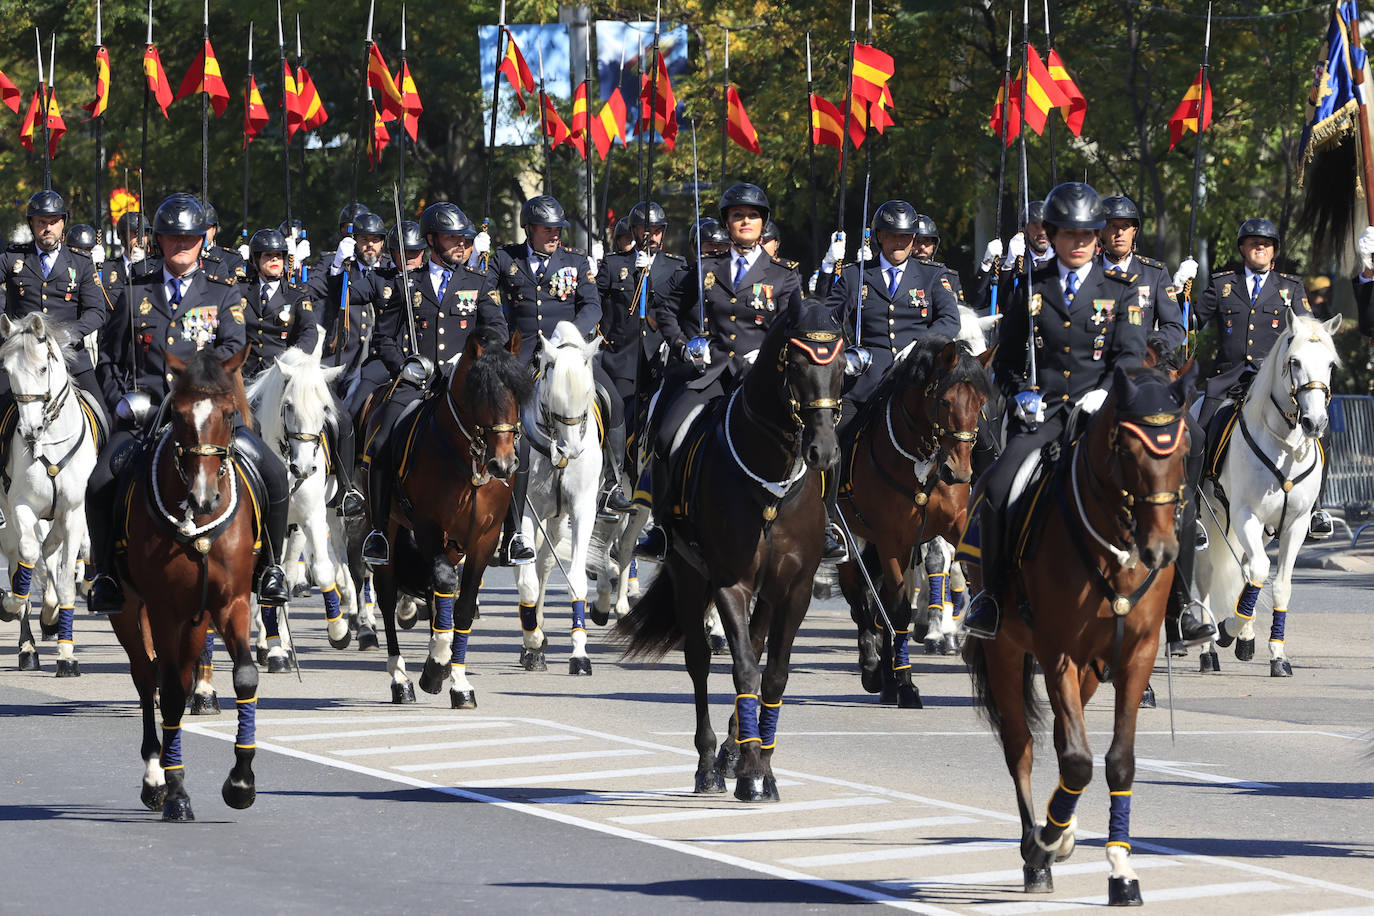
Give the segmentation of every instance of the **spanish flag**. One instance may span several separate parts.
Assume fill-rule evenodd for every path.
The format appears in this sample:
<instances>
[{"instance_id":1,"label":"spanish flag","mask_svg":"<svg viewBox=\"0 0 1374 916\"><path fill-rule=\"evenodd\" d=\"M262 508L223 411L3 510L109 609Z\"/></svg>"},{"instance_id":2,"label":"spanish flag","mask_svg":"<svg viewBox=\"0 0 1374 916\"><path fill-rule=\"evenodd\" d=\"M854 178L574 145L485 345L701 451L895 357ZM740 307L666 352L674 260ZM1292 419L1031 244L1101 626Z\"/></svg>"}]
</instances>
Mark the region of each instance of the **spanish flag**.
<instances>
[{"instance_id":1,"label":"spanish flag","mask_svg":"<svg viewBox=\"0 0 1374 916\"><path fill-rule=\"evenodd\" d=\"M46 84L41 84L34 93L19 132L21 143L27 150L34 151L34 135L42 130L42 126L37 124L39 111L43 108L42 97L47 91ZM50 157L55 157L58 143L66 128L54 90L48 99L47 112L47 127L49 135L48 150Z\"/></svg>"},{"instance_id":2,"label":"spanish flag","mask_svg":"<svg viewBox=\"0 0 1374 916\"><path fill-rule=\"evenodd\" d=\"M853 80L853 95L869 103L877 103L881 98L883 89L895 72L893 58L886 53L874 47L863 44L854 44Z\"/></svg>"},{"instance_id":3,"label":"spanish flag","mask_svg":"<svg viewBox=\"0 0 1374 916\"><path fill-rule=\"evenodd\" d=\"M1035 49L1031 47L1027 49L1029 78L1026 84L1026 110L1024 114L1025 121L1038 135L1042 134L1050 111L1056 108L1071 106L1071 102L1063 93L1058 85L1052 78L1044 62ZM1020 74L1012 87L1012 95L1019 100L1020 88Z\"/></svg>"},{"instance_id":4,"label":"spanish flag","mask_svg":"<svg viewBox=\"0 0 1374 916\"><path fill-rule=\"evenodd\" d=\"M570 128L571 132L568 142L576 148L584 160L588 154L588 143L587 139L589 118L588 96L588 84L585 79L577 88L574 96Z\"/></svg>"},{"instance_id":5,"label":"spanish flag","mask_svg":"<svg viewBox=\"0 0 1374 916\"><path fill-rule=\"evenodd\" d=\"M886 127L893 126L896 122L889 116L888 107L895 107L889 86L884 85L880 99L869 106L869 112L873 127L880 135L885 132Z\"/></svg>"},{"instance_id":6,"label":"spanish flag","mask_svg":"<svg viewBox=\"0 0 1374 916\"><path fill-rule=\"evenodd\" d=\"M203 48L191 65L186 74L173 102L197 93L206 93L217 117L222 116L228 105L230 97L210 41L205 38Z\"/></svg>"},{"instance_id":7,"label":"spanish flag","mask_svg":"<svg viewBox=\"0 0 1374 916\"><path fill-rule=\"evenodd\" d=\"M522 113L526 111L526 106L523 93L535 91L535 83L532 73L510 31L506 30L505 34L507 38L505 55L497 70L498 74L504 74L515 92L519 109Z\"/></svg>"},{"instance_id":8,"label":"spanish flag","mask_svg":"<svg viewBox=\"0 0 1374 916\"><path fill-rule=\"evenodd\" d=\"M373 129L369 138L368 150L369 170L373 170L380 161L383 149L390 140L390 135L383 122L382 117L374 102L372 106L374 114Z\"/></svg>"},{"instance_id":9,"label":"spanish flag","mask_svg":"<svg viewBox=\"0 0 1374 916\"><path fill-rule=\"evenodd\" d=\"M107 47L99 46L96 53L96 95L90 102L82 107L90 113L89 120L102 116L107 109L109 97L110 69L110 61ZM8 91L0 83L0 97L8 103ZM17 114L18 106L18 91L16 87L14 109Z\"/></svg>"},{"instance_id":10,"label":"spanish flag","mask_svg":"<svg viewBox=\"0 0 1374 916\"><path fill-rule=\"evenodd\" d=\"M851 94L851 106L849 122L849 138L854 149L858 150L866 138L869 121L868 106L857 94Z\"/></svg>"},{"instance_id":11,"label":"spanish flag","mask_svg":"<svg viewBox=\"0 0 1374 916\"><path fill-rule=\"evenodd\" d=\"M394 117L402 117L405 111L404 102L401 92L375 43L369 43L369 63L367 77L367 84L381 93L381 105L383 110Z\"/></svg>"},{"instance_id":12,"label":"spanish flag","mask_svg":"<svg viewBox=\"0 0 1374 916\"><path fill-rule=\"evenodd\" d=\"M17 114L21 106L22 100L22 93L19 89L4 73L0 71L0 102Z\"/></svg>"},{"instance_id":13,"label":"spanish flag","mask_svg":"<svg viewBox=\"0 0 1374 916\"><path fill-rule=\"evenodd\" d=\"M539 94L542 107L544 124L544 133L551 139L551 148L556 148L569 140L570 136L570 131L548 96L542 90Z\"/></svg>"},{"instance_id":14,"label":"spanish flag","mask_svg":"<svg viewBox=\"0 0 1374 916\"><path fill-rule=\"evenodd\" d=\"M599 154L603 160L607 158L613 142L617 137L623 145L627 145L624 130L627 113L626 105L618 87L612 91L591 126L592 139Z\"/></svg>"},{"instance_id":15,"label":"spanish flag","mask_svg":"<svg viewBox=\"0 0 1374 916\"><path fill-rule=\"evenodd\" d=\"M329 117L313 81L304 66L297 68L296 79L296 87L301 117L301 129L314 130L326 123Z\"/></svg>"},{"instance_id":16,"label":"spanish flag","mask_svg":"<svg viewBox=\"0 0 1374 916\"><path fill-rule=\"evenodd\" d=\"M676 112L676 103L663 54L659 52L657 56L657 75L656 80L647 75L641 76L640 119L636 130L641 132L649 129L651 116L653 127L662 138L665 148L670 151L674 148L678 127ZM651 92L656 92L658 98L650 99Z\"/></svg>"},{"instance_id":17,"label":"spanish flag","mask_svg":"<svg viewBox=\"0 0 1374 916\"><path fill-rule=\"evenodd\" d=\"M1067 70L1055 49L1049 49L1048 54L1048 74L1068 102L1068 106L1060 106L1060 110L1070 131L1080 138L1086 110L1086 100Z\"/></svg>"},{"instance_id":18,"label":"spanish flag","mask_svg":"<svg viewBox=\"0 0 1374 916\"><path fill-rule=\"evenodd\" d=\"M1211 123L1213 110L1210 82L1204 79L1204 71L1200 68L1197 76L1185 94L1182 100L1169 119L1170 152L1180 141L1188 130L1199 133L1207 128Z\"/></svg>"},{"instance_id":19,"label":"spanish flag","mask_svg":"<svg viewBox=\"0 0 1374 916\"><path fill-rule=\"evenodd\" d=\"M169 118L167 110L173 99L171 88L161 61L159 53L155 45L149 43L146 47L143 65L148 90L152 93L165 118Z\"/></svg>"},{"instance_id":20,"label":"spanish flag","mask_svg":"<svg viewBox=\"0 0 1374 916\"><path fill-rule=\"evenodd\" d=\"M757 155L762 153L757 133L749 118L738 93L734 86L730 84L727 88L727 133L730 139L743 148Z\"/></svg>"},{"instance_id":21,"label":"spanish flag","mask_svg":"<svg viewBox=\"0 0 1374 916\"><path fill-rule=\"evenodd\" d=\"M811 93L810 100L812 139L815 144L831 146L837 149L843 148L843 116L837 106L817 94Z\"/></svg>"},{"instance_id":22,"label":"spanish flag","mask_svg":"<svg viewBox=\"0 0 1374 916\"><path fill-rule=\"evenodd\" d=\"M418 137L418 116L423 113L423 108L418 91L408 67L408 62L403 60L402 69L396 81L402 92L404 115L404 128L412 141L416 141Z\"/></svg>"},{"instance_id":23,"label":"spanish flag","mask_svg":"<svg viewBox=\"0 0 1374 916\"><path fill-rule=\"evenodd\" d=\"M246 149L248 145L270 120L270 115L261 95L254 76L250 74L250 81L245 93L244 136L243 147Z\"/></svg>"}]
</instances>

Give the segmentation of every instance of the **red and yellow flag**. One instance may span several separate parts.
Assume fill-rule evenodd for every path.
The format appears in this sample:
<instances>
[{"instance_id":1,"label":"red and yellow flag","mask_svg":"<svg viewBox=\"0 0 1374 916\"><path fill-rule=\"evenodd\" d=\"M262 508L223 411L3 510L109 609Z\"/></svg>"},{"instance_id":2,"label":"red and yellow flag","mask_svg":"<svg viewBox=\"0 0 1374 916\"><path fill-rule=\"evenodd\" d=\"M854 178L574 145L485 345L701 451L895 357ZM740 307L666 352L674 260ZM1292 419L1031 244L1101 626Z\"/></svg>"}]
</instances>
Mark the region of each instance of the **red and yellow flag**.
<instances>
[{"instance_id":1,"label":"red and yellow flag","mask_svg":"<svg viewBox=\"0 0 1374 916\"><path fill-rule=\"evenodd\" d=\"M283 76L283 107L286 113L288 140L301 128L304 117L304 112L298 85L289 63L283 60L282 64Z\"/></svg>"},{"instance_id":2,"label":"red and yellow flag","mask_svg":"<svg viewBox=\"0 0 1374 916\"><path fill-rule=\"evenodd\" d=\"M396 117L401 117L404 113L404 103L402 95L385 61L375 43L370 43L369 48L369 62L367 78L367 84L381 93L381 106L384 111Z\"/></svg>"},{"instance_id":3,"label":"red and yellow flag","mask_svg":"<svg viewBox=\"0 0 1374 916\"><path fill-rule=\"evenodd\" d=\"M1050 73L1035 48L1030 47L1027 52L1029 78L1026 83L1025 95L1026 99L1025 121L1038 135L1042 134L1050 111L1056 108L1070 106L1070 101L1051 77ZM1020 88L1019 79L1013 83L1012 90L1013 97L1019 99Z\"/></svg>"},{"instance_id":4,"label":"red and yellow flag","mask_svg":"<svg viewBox=\"0 0 1374 916\"><path fill-rule=\"evenodd\" d=\"M88 104L81 106L90 113L87 120L91 120L104 114L108 106L110 75L110 61L107 47L99 46L96 53L96 95ZM15 98L14 111L18 111L18 90L15 88ZM0 98L8 95L0 83Z\"/></svg>"},{"instance_id":5,"label":"red and yellow flag","mask_svg":"<svg viewBox=\"0 0 1374 916\"><path fill-rule=\"evenodd\" d=\"M1048 74L1068 102L1067 106L1060 106L1060 110L1070 131L1080 138L1086 110L1086 99L1068 72L1055 49L1049 49L1048 54Z\"/></svg>"},{"instance_id":6,"label":"red and yellow flag","mask_svg":"<svg viewBox=\"0 0 1374 916\"><path fill-rule=\"evenodd\" d=\"M498 67L498 74L504 74L515 92L519 109L523 113L526 109L523 92L534 92L535 86L534 79L529 67L519 49L513 34L506 30L506 50L504 58Z\"/></svg>"},{"instance_id":7,"label":"red and yellow flag","mask_svg":"<svg viewBox=\"0 0 1374 916\"><path fill-rule=\"evenodd\" d=\"M34 151L34 136L42 131L42 125L38 123L39 112L43 107L42 96L48 91L46 85L41 84L34 93L19 132L21 143L27 150ZM55 157L59 139L65 132L66 126L61 114L60 108L54 90L49 97L47 107L48 151L50 157Z\"/></svg>"},{"instance_id":8,"label":"red and yellow flag","mask_svg":"<svg viewBox=\"0 0 1374 916\"><path fill-rule=\"evenodd\" d=\"M743 148L757 155L762 153L757 133L749 118L738 93L734 86L730 84L727 88L727 133L730 139Z\"/></svg>"},{"instance_id":9,"label":"red and yellow flag","mask_svg":"<svg viewBox=\"0 0 1374 916\"><path fill-rule=\"evenodd\" d=\"M21 106L22 100L22 93L19 89L4 73L0 71L0 102L17 114Z\"/></svg>"},{"instance_id":10,"label":"red and yellow flag","mask_svg":"<svg viewBox=\"0 0 1374 916\"><path fill-rule=\"evenodd\" d=\"M617 137L625 146L626 140L624 131L627 109L619 88L617 86L603 105L591 126L592 139L599 154L603 160L607 157L613 142Z\"/></svg>"},{"instance_id":11,"label":"red and yellow flag","mask_svg":"<svg viewBox=\"0 0 1374 916\"><path fill-rule=\"evenodd\" d=\"M110 215L112 222L117 223L124 214L130 212L138 212L142 209L138 196L127 188L120 188L113 189L109 196Z\"/></svg>"},{"instance_id":12,"label":"red and yellow flag","mask_svg":"<svg viewBox=\"0 0 1374 916\"><path fill-rule=\"evenodd\" d=\"M569 140L570 131L548 96L542 90L539 94L542 107L544 126L544 133L551 139L551 148L556 148Z\"/></svg>"},{"instance_id":13,"label":"red and yellow flag","mask_svg":"<svg viewBox=\"0 0 1374 916\"><path fill-rule=\"evenodd\" d=\"M228 105L230 98L227 87L222 77L219 65L209 40L205 38L203 48L189 68L173 101L202 92L209 96L210 103L217 117L222 116Z\"/></svg>"},{"instance_id":14,"label":"red and yellow flag","mask_svg":"<svg viewBox=\"0 0 1374 916\"><path fill-rule=\"evenodd\" d=\"M1210 126L1213 112L1210 82L1204 78L1204 71L1200 68L1197 76L1185 94L1183 99L1168 120L1170 139L1169 151L1174 148L1188 130L1199 133Z\"/></svg>"},{"instance_id":15,"label":"red and yellow flag","mask_svg":"<svg viewBox=\"0 0 1374 916\"><path fill-rule=\"evenodd\" d=\"M1019 91L1014 93L1009 105L1004 97L1007 87L1005 79L999 86L998 93L989 123L993 133L1001 137L1004 127L1004 118L1006 131L1005 140L1006 145L1010 146L1013 140L1019 133L1020 128L1019 107Z\"/></svg>"},{"instance_id":16,"label":"red and yellow flag","mask_svg":"<svg viewBox=\"0 0 1374 916\"><path fill-rule=\"evenodd\" d=\"M403 124L406 132L414 142L418 139L418 116L423 113L423 106L408 66L408 62L403 60L401 70L396 81L401 90L403 102L404 116Z\"/></svg>"},{"instance_id":17,"label":"red and yellow flag","mask_svg":"<svg viewBox=\"0 0 1374 916\"><path fill-rule=\"evenodd\" d=\"M373 170L380 161L383 149L390 140L390 135L384 123L381 115L374 102L372 106L374 114L373 130L369 139L368 149L369 171Z\"/></svg>"},{"instance_id":18,"label":"red and yellow flag","mask_svg":"<svg viewBox=\"0 0 1374 916\"><path fill-rule=\"evenodd\" d=\"M270 120L270 115L261 95L254 76L250 75L250 81L245 93L244 137L243 146L246 150L248 145Z\"/></svg>"},{"instance_id":19,"label":"red and yellow flag","mask_svg":"<svg viewBox=\"0 0 1374 916\"><path fill-rule=\"evenodd\" d=\"M656 59L657 75L656 81L647 75L641 76L640 118L636 130L641 132L649 129L650 120L652 116L653 127L662 138L665 148L670 151L674 149L678 126L676 111L676 103L663 54L659 52ZM657 92L657 98L650 99L651 92Z\"/></svg>"},{"instance_id":20,"label":"red and yellow flag","mask_svg":"<svg viewBox=\"0 0 1374 916\"><path fill-rule=\"evenodd\" d=\"M165 117L169 118L167 110L173 99L171 87L160 59L160 55L155 45L147 44L143 64L147 86Z\"/></svg>"},{"instance_id":21,"label":"red and yellow flag","mask_svg":"<svg viewBox=\"0 0 1374 916\"><path fill-rule=\"evenodd\" d=\"M585 80L575 89L570 126L570 136L568 142L575 147L584 160L588 153L588 143L587 139L589 119L588 94L588 84Z\"/></svg>"},{"instance_id":22,"label":"red and yellow flag","mask_svg":"<svg viewBox=\"0 0 1374 916\"><path fill-rule=\"evenodd\" d=\"M831 146L837 149L843 148L843 116L838 107L819 95L811 93L810 100L812 139L815 144Z\"/></svg>"},{"instance_id":23,"label":"red and yellow flag","mask_svg":"<svg viewBox=\"0 0 1374 916\"><path fill-rule=\"evenodd\" d=\"M880 100L885 86L895 72L893 58L885 52L866 44L854 44L853 95L866 102L875 103Z\"/></svg>"},{"instance_id":24,"label":"red and yellow flag","mask_svg":"<svg viewBox=\"0 0 1374 916\"><path fill-rule=\"evenodd\" d=\"M884 85L880 99L869 106L869 115L873 126L879 134L883 134L886 128L895 124L888 112L888 107L895 107L889 86Z\"/></svg>"},{"instance_id":25,"label":"red and yellow flag","mask_svg":"<svg viewBox=\"0 0 1374 916\"><path fill-rule=\"evenodd\" d=\"M297 68L296 86L301 118L301 129L314 130L326 123L329 117L313 81L304 66Z\"/></svg>"},{"instance_id":26,"label":"red and yellow flag","mask_svg":"<svg viewBox=\"0 0 1374 916\"><path fill-rule=\"evenodd\" d=\"M866 138L869 120L868 105L856 93L851 96L851 105L849 121L849 138L854 149L858 150Z\"/></svg>"}]
</instances>

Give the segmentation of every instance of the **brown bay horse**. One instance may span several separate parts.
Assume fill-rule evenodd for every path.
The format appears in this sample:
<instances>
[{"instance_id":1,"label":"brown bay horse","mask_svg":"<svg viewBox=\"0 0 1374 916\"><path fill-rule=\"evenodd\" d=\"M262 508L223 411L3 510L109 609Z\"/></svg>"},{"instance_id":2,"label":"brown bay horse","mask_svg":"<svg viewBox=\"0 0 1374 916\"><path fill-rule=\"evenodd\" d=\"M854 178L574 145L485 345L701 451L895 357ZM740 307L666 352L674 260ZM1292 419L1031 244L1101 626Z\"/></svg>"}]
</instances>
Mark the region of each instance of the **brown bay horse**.
<instances>
[{"instance_id":1,"label":"brown bay horse","mask_svg":"<svg viewBox=\"0 0 1374 916\"><path fill-rule=\"evenodd\" d=\"M1035 491L1042 510L1029 519L1036 550L1008 580L1001 607L1020 611L1006 614L994 640L968 639L964 651L976 695L1001 743L1015 788L1021 823L1025 891L1052 893L1051 863L1065 860L1074 849L1075 806L1094 773L1083 709L1102 682L1115 686L1113 738L1104 760L1111 805L1106 853L1110 868L1108 899L1114 906L1140 903L1139 880L1130 863L1129 817L1135 764L1134 741L1139 703L1153 667L1179 545L1178 526L1186 480L1184 462L1188 451L1183 386L1155 368L1116 368L1106 400ZM1032 731L1042 713L1033 690L1036 664L1041 668L1054 717L1054 738L1060 777L1047 809L1047 823L1036 825L1031 794Z\"/></svg>"},{"instance_id":2,"label":"brown bay horse","mask_svg":"<svg viewBox=\"0 0 1374 916\"><path fill-rule=\"evenodd\" d=\"M825 514L821 491L820 470L832 465L838 452L835 430L843 379L842 336L834 315L820 304L807 302L797 314L777 317L740 387L708 408L693 426L679 452L687 458L686 486L674 486L673 499L657 499L673 545L651 586L616 626L615 636L627 645L627 656L657 659L681 644L693 685L696 715L695 744L700 757L694 785L698 793L724 793L726 776L737 776L735 797L744 801L777 801L778 793L771 765L793 641L806 613L824 541ZM720 614L733 662L735 704L728 737L719 758L709 716L707 682L711 655L703 623L712 601ZM766 645L767 668L759 666Z\"/></svg>"},{"instance_id":3,"label":"brown bay horse","mask_svg":"<svg viewBox=\"0 0 1374 916\"><path fill-rule=\"evenodd\" d=\"M165 359L174 376L169 408L170 428L156 440L123 499L128 547L124 612L108 618L128 656L142 711L144 775L141 799L151 809L162 808L164 821L193 821L181 751L181 721L209 628L219 632L231 657L238 718L234 765L221 790L229 806L243 810L255 802L254 757L258 675L250 645L250 600L256 556L257 524L247 478L231 448L236 416L244 404L241 385L234 381L247 353L247 348L222 361L203 349L186 364L169 352ZM152 714L155 694L161 708L163 735L159 743Z\"/></svg>"},{"instance_id":4,"label":"brown bay horse","mask_svg":"<svg viewBox=\"0 0 1374 916\"><path fill-rule=\"evenodd\" d=\"M921 544L938 536L955 543L966 522L973 471L972 458L980 414L993 393L985 367L991 351L976 359L962 343L938 336L917 342L910 353L888 371L842 444L839 507L848 531L857 540L849 561L838 566L839 582L859 629L860 667L864 689L904 708L921 708L920 693L912 681L908 647L913 614L904 579ZM874 607L869 586L876 579L883 610Z\"/></svg>"}]
</instances>

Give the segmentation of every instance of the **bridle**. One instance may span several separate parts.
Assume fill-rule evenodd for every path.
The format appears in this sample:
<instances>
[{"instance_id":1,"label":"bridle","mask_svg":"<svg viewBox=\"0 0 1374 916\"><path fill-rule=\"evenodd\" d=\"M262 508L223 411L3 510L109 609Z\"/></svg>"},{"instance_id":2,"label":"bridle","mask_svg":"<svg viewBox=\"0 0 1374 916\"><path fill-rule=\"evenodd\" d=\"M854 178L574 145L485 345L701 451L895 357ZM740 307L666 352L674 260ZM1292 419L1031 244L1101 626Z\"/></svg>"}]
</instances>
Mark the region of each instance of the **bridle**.
<instances>
[{"instance_id":1,"label":"bridle","mask_svg":"<svg viewBox=\"0 0 1374 916\"><path fill-rule=\"evenodd\" d=\"M929 434L920 438L916 446L917 453L910 452L898 442L892 423L892 404L896 402L902 418L910 429L918 429L921 422L909 411L898 391L887 399L884 411L885 424L890 443L900 456L911 462L914 469L928 463L931 467L943 464L941 456L949 453L960 443L975 444L978 437L977 425L968 430L946 428L937 418L934 411L927 409ZM923 396L928 404L933 401L947 416L953 408L948 399L938 397L941 378L937 375L932 378L923 391ZM918 483L925 483L923 476L918 470L916 476ZM951 441L956 445L947 447Z\"/></svg>"},{"instance_id":2,"label":"bridle","mask_svg":"<svg viewBox=\"0 0 1374 916\"><path fill-rule=\"evenodd\" d=\"M517 444L522 433L522 427L518 421L513 423L501 422L486 425L474 424L471 429L462 421L450 391L445 391L445 399L447 406L460 434L468 440L470 480L474 487L481 487L492 479L492 475L487 469L487 458L490 436L512 434Z\"/></svg>"},{"instance_id":3,"label":"bridle","mask_svg":"<svg viewBox=\"0 0 1374 916\"><path fill-rule=\"evenodd\" d=\"M1288 401L1293 409L1288 409L1280 402L1276 393L1271 386L1270 397L1271 401L1282 417L1290 431L1296 429L1302 414L1302 408L1297 398L1306 391L1322 391L1326 405L1330 404L1332 394L1328 384L1317 379L1313 379L1298 386L1293 376L1292 367L1291 346L1294 340L1294 333L1290 331L1280 372L1288 381ZM1322 343L1322 337L1313 334L1308 341Z\"/></svg>"},{"instance_id":4,"label":"bridle","mask_svg":"<svg viewBox=\"0 0 1374 916\"><path fill-rule=\"evenodd\" d=\"M560 468L566 467L567 459L563 457L552 459L552 444L557 438L556 432L559 425L567 427L576 427L576 437L579 441L585 436L591 408L590 401L587 409L575 416L561 415L549 409L542 398L538 398L537 414L535 423L536 429L548 439L550 444L550 458L555 461L555 467ZM557 349L577 348L576 342L564 342L559 344ZM542 367L537 378L544 375Z\"/></svg>"},{"instance_id":5,"label":"bridle","mask_svg":"<svg viewBox=\"0 0 1374 916\"><path fill-rule=\"evenodd\" d=\"M190 445L183 445L180 440L175 438L175 431L173 431L174 460L173 464L184 485L190 486L189 475L182 461L188 456L195 458L218 458L220 462L216 475L218 479L222 479L229 474L229 459L232 451L229 446L210 443L194 443Z\"/></svg>"},{"instance_id":6,"label":"bridle","mask_svg":"<svg viewBox=\"0 0 1374 916\"><path fill-rule=\"evenodd\" d=\"M48 391L38 394L22 394L17 391L12 391L12 395L17 404L39 403L43 404L42 421L32 437L24 437L25 444L32 450L42 438L42 434L59 417L66 401L74 394L70 374L62 387L55 395L51 392L51 383ZM51 338L46 334L38 340L46 346L46 359L49 363L62 361Z\"/></svg>"}]
</instances>

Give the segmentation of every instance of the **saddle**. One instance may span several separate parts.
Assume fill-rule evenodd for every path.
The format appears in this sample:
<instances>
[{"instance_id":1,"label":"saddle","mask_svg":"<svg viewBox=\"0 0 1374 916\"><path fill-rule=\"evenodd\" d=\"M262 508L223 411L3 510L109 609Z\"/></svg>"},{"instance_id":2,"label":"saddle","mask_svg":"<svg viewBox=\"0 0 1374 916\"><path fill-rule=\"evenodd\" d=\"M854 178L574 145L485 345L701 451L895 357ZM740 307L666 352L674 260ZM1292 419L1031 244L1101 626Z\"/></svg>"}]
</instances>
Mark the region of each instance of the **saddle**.
<instances>
[{"instance_id":1,"label":"saddle","mask_svg":"<svg viewBox=\"0 0 1374 916\"><path fill-rule=\"evenodd\" d=\"M1234 432L1240 415L1241 401L1231 400L1222 403L1212 418L1205 433L1206 445L1203 478L1216 481L1219 476Z\"/></svg>"},{"instance_id":2,"label":"saddle","mask_svg":"<svg viewBox=\"0 0 1374 916\"><path fill-rule=\"evenodd\" d=\"M682 520L689 515L693 501L697 498L703 465L703 446L711 436L719 415L718 404L713 404L708 409L701 411L691 424L682 445L669 457L667 479L669 491L667 500L662 502L656 500L654 505L670 505L673 519Z\"/></svg>"}]
</instances>

